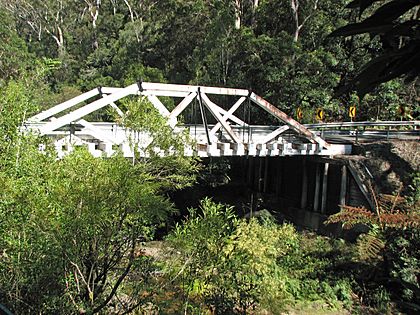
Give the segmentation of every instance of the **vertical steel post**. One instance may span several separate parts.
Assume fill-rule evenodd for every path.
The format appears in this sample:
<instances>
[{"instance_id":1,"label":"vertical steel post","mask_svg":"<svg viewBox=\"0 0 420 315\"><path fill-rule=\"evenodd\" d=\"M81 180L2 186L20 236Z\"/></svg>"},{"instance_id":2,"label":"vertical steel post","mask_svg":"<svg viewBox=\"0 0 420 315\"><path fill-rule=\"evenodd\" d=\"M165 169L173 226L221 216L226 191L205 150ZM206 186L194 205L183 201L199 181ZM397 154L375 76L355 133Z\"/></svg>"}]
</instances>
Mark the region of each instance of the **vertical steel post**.
<instances>
[{"instance_id":1,"label":"vertical steel post","mask_svg":"<svg viewBox=\"0 0 420 315\"><path fill-rule=\"evenodd\" d=\"M200 92L200 87L198 87L198 94L200 110L206 134L207 140L209 145L211 145L211 142L209 134L207 120L204 110L202 102L201 91Z\"/></svg>"}]
</instances>

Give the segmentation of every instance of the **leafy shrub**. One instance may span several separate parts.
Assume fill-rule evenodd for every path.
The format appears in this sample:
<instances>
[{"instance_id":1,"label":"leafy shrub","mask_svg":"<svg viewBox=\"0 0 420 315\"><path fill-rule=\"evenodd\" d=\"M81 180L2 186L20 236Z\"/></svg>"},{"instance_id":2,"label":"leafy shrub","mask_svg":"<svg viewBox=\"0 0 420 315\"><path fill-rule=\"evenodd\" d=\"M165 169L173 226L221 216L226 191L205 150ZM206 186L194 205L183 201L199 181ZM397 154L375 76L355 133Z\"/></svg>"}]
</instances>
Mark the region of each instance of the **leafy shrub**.
<instances>
[{"instance_id":1,"label":"leafy shrub","mask_svg":"<svg viewBox=\"0 0 420 315\"><path fill-rule=\"evenodd\" d=\"M284 271L287 276L287 290L293 297L291 303L297 305L320 301L329 305L329 307L337 309L343 306L348 307L352 306L352 278L347 264L351 258L353 247L349 244L344 243L342 240L337 240L315 235L315 234L304 232L300 234L293 251L288 255L279 258L278 263Z\"/></svg>"},{"instance_id":2,"label":"leafy shrub","mask_svg":"<svg viewBox=\"0 0 420 315\"><path fill-rule=\"evenodd\" d=\"M217 314L224 314L238 312L246 312L257 307L271 307L282 305L288 297L282 272L276 262L277 258L288 254L297 235L293 227L287 224L280 226L270 222L259 223L255 218L248 221L238 219L233 213L232 208L217 204L208 199L202 201L200 210L191 209L189 217L182 225L178 225L169 238L173 247L180 252L177 273L183 268L183 280L179 285L185 290L188 297L194 296L202 299L209 308L213 308Z\"/></svg>"},{"instance_id":3,"label":"leafy shrub","mask_svg":"<svg viewBox=\"0 0 420 315\"><path fill-rule=\"evenodd\" d=\"M254 218L249 220L239 219L233 214L232 208L217 204L208 199L203 199L200 209L190 209L189 217L175 229L168 239L174 251L174 267L171 274L179 275L177 284L185 292L185 305L199 305L203 303L203 308L212 309L217 314L246 313L257 310L264 310L279 314L286 306L308 302L321 301L334 308L340 308L342 304L351 305L351 292L350 282L347 277L328 278L328 268L333 259L326 256L336 248L329 241L320 237L300 236L290 224L278 225L268 220L259 221Z\"/></svg>"}]
</instances>

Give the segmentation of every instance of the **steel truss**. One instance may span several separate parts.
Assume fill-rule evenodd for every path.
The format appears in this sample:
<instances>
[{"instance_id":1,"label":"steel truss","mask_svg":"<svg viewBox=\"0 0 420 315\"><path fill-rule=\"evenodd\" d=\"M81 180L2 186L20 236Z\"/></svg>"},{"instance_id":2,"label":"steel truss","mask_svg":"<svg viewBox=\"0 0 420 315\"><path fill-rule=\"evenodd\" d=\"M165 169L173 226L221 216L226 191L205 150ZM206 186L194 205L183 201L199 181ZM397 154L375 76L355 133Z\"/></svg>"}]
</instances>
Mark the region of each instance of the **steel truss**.
<instances>
[{"instance_id":1,"label":"steel truss","mask_svg":"<svg viewBox=\"0 0 420 315\"><path fill-rule=\"evenodd\" d=\"M116 103L123 98L132 95L136 95L147 98L160 114L167 119L168 125L176 132L189 127L178 124L178 118L188 107L197 102L208 110L217 123L213 125L208 125L206 117L202 110L202 123L198 126L194 126L194 133L195 143L192 145L186 144L184 155L215 156L243 155L264 156L307 155L332 155L349 153L350 146L330 144L298 122L293 119L261 97L250 91L245 89L226 88L142 82L138 82L124 88L100 87L80 95L31 117L25 124L27 130L35 131L53 138L59 155L62 156L73 150L74 146L85 145L94 156L111 156L118 147L126 157L133 157L133 147L130 141L133 132L114 122L90 122L86 120L86 116L108 106L112 107L122 118L125 114ZM246 100L263 109L279 121L279 125L275 128L268 126L249 126L246 122L235 115L238 109L245 106ZM221 95L230 96L236 100L227 111L210 99L212 95ZM177 99L181 98L173 110L169 111L159 98L163 96ZM137 136L139 151L154 140L145 133ZM287 140L281 136L287 132L288 136ZM161 152L163 156L169 152Z\"/></svg>"}]
</instances>

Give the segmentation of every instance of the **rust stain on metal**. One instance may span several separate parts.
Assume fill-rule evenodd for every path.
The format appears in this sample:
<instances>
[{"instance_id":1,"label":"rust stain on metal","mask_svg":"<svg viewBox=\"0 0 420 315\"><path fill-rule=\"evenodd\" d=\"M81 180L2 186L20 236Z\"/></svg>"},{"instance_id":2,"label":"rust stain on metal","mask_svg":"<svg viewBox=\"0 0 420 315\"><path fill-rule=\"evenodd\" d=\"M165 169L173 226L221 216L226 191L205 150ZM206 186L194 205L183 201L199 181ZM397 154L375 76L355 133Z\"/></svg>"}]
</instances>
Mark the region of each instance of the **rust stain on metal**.
<instances>
[{"instance_id":1,"label":"rust stain on metal","mask_svg":"<svg viewBox=\"0 0 420 315\"><path fill-rule=\"evenodd\" d=\"M250 97L255 103L268 112L288 125L293 129L299 133L303 135L313 142L319 143L321 145L326 148L330 148L330 144L323 139L319 137L304 126L270 103L261 97L253 93L252 93Z\"/></svg>"}]
</instances>

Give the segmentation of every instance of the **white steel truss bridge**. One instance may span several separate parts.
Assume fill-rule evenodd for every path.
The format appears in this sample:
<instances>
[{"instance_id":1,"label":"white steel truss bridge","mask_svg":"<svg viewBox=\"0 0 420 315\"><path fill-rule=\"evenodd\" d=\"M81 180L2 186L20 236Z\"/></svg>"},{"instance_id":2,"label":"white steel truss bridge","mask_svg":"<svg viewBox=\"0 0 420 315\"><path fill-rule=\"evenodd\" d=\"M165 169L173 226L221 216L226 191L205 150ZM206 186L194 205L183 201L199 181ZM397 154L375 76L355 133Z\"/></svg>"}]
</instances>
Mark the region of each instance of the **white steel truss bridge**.
<instances>
[{"instance_id":1,"label":"white steel truss bridge","mask_svg":"<svg viewBox=\"0 0 420 315\"><path fill-rule=\"evenodd\" d=\"M183 154L188 156L197 155L201 157L218 156L279 156L302 155L333 155L350 154L351 145L331 144L253 92L245 89L225 88L142 82L138 82L123 88L98 87L37 114L26 121L23 129L51 137L60 158L71 151L77 146L86 146L94 156L110 156L120 149L125 157L134 157L134 150L145 154L145 147L153 143L151 136L146 133L138 133L115 122L92 121L89 117L95 117L94 113L111 106L119 116L124 117L125 113L118 104L119 100L129 96L136 96L146 98L166 120L175 133L183 132L187 128L193 141L185 146ZM261 108L279 123L275 126L252 125L238 114L240 107L244 113L246 104ZM201 118L199 124L180 123L183 112L198 103ZM168 110L162 98L172 98L175 105L172 110ZM171 154L156 147L156 152L163 156ZM222 98L225 100L223 106L215 104ZM138 140L134 146L132 139Z\"/></svg>"}]
</instances>

